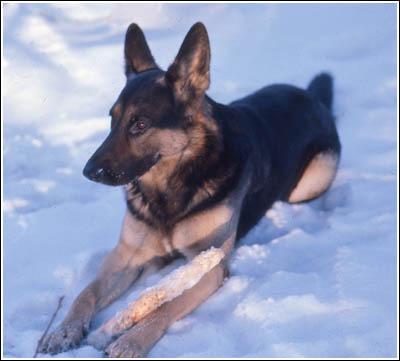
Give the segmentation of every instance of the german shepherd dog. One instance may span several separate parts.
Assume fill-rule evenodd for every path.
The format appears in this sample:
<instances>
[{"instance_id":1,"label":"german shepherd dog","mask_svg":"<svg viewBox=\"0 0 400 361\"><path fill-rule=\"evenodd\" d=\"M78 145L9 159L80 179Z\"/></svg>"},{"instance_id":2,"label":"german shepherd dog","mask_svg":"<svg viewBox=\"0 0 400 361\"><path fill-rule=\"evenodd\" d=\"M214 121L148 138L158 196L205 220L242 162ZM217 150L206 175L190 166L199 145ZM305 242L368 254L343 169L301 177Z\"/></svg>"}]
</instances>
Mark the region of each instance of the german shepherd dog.
<instances>
[{"instance_id":1,"label":"german shepherd dog","mask_svg":"<svg viewBox=\"0 0 400 361\"><path fill-rule=\"evenodd\" d=\"M97 276L78 296L61 325L46 337L41 348L42 353L57 353L79 345L87 333L93 316L126 291L144 270L160 266L168 260L180 255L190 259L211 247L224 247L227 258L237 240L255 226L275 201L304 202L318 197L330 187L337 170L341 147L331 110L333 93L331 76L323 73L314 78L306 90L282 84L268 86L228 105L219 104L206 95L210 82L210 46L207 32L203 23L195 23L187 34L173 62L165 72L156 64L141 30L136 24L131 24L127 30L124 47L126 84L110 110L111 132L86 164L83 173L90 180L113 186L124 186L127 207L119 242L107 257ZM227 273L227 262L223 262L204 276L204 280L160 308L138 327L133 327L111 342L105 351L112 357L145 356L173 322L191 312L221 285Z\"/></svg>"}]
</instances>

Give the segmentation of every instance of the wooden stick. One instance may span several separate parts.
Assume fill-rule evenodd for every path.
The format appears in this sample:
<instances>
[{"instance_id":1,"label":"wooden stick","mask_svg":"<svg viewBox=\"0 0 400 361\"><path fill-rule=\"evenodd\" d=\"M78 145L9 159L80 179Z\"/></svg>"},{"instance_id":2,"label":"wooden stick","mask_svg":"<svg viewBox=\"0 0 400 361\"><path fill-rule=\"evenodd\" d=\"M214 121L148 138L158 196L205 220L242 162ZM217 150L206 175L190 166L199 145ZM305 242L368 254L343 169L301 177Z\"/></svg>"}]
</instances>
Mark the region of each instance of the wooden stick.
<instances>
[{"instance_id":1,"label":"wooden stick","mask_svg":"<svg viewBox=\"0 0 400 361\"><path fill-rule=\"evenodd\" d=\"M43 341L47 334L57 314L62 306L62 302L63 302L65 296L64 295L59 298L57 307L52 316L44 332L38 342L37 345L33 358L36 358Z\"/></svg>"},{"instance_id":2,"label":"wooden stick","mask_svg":"<svg viewBox=\"0 0 400 361\"><path fill-rule=\"evenodd\" d=\"M106 322L98 329L91 333L88 338L88 343L98 349L103 350L110 342L114 337L119 335L134 325L164 304L178 297L185 291L194 287L201 279L206 274L223 260L225 256L225 252L220 248L212 248L201 253L187 264L180 267L165 277L155 286L147 289L140 294L139 298L128 305L128 307Z\"/></svg>"}]
</instances>

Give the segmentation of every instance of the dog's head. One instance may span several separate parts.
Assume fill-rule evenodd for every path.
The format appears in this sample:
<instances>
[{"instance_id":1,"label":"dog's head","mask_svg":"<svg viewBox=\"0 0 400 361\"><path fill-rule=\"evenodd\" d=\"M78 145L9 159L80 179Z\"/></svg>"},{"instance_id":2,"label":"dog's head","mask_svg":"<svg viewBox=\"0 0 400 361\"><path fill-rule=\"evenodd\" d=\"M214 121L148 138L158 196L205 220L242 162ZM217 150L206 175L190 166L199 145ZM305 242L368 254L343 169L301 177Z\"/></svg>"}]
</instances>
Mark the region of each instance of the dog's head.
<instances>
[{"instance_id":1,"label":"dog's head","mask_svg":"<svg viewBox=\"0 0 400 361\"><path fill-rule=\"evenodd\" d=\"M155 62L141 29L135 23L129 26L125 39L125 64L126 84L110 111L111 121L111 129L109 135L88 161L83 171L84 175L91 180L110 185L121 185L126 184L140 177L163 158L182 155L191 142L189 128L193 127L194 115L203 111L205 95L210 83L209 76L210 50L207 32L203 24L195 23L187 34L175 59L166 72L160 69Z\"/></svg>"}]
</instances>

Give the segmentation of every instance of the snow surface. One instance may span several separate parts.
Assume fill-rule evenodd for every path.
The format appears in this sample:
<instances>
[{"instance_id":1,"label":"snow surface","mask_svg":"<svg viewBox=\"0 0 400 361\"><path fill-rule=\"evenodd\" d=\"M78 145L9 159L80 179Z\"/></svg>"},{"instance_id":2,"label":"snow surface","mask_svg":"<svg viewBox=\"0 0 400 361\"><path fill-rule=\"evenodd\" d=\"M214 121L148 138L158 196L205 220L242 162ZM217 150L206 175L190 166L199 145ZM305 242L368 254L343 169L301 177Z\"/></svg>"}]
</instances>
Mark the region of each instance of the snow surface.
<instances>
[{"instance_id":1,"label":"snow surface","mask_svg":"<svg viewBox=\"0 0 400 361\"><path fill-rule=\"evenodd\" d=\"M121 55L125 28L133 21L143 27L158 63L165 68L172 61L186 32L195 21L201 20L208 26L212 49L211 88L208 94L225 103L275 81L305 86L317 72L328 70L335 76L335 107L343 148L340 170L333 187L323 198L309 204L295 205L276 203L256 228L239 244L231 260L231 276L224 286L196 311L174 325L149 354L153 357L258 357L372 357L395 356L397 348L396 319L396 253L397 143L396 8L395 4L106 4L26 4L4 4L3 110L4 114L4 325L4 354L9 357L30 357L61 295L68 296L56 322L61 321L74 297L89 280L117 239L124 211L122 190L88 182L80 173L85 162L107 134L109 125L108 110L124 84ZM95 327L128 305L142 291L183 263L178 261L157 274L149 275L138 282L132 291L96 318ZM101 353L89 345L57 356L70 357L101 357Z\"/></svg>"}]
</instances>

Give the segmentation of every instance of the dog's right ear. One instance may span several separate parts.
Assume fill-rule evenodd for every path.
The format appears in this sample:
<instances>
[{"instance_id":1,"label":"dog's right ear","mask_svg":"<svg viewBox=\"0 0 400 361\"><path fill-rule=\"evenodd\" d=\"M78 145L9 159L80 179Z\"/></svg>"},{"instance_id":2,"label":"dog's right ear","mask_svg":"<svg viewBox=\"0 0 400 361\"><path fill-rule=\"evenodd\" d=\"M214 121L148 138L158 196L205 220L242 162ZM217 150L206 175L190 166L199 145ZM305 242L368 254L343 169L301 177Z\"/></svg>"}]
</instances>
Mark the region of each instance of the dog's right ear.
<instances>
[{"instance_id":1,"label":"dog's right ear","mask_svg":"<svg viewBox=\"0 0 400 361\"><path fill-rule=\"evenodd\" d=\"M133 73L138 73L154 68L158 67L155 62L145 38L143 32L137 24L133 23L128 27L125 38L124 55L125 53L125 73L127 77Z\"/></svg>"}]
</instances>

